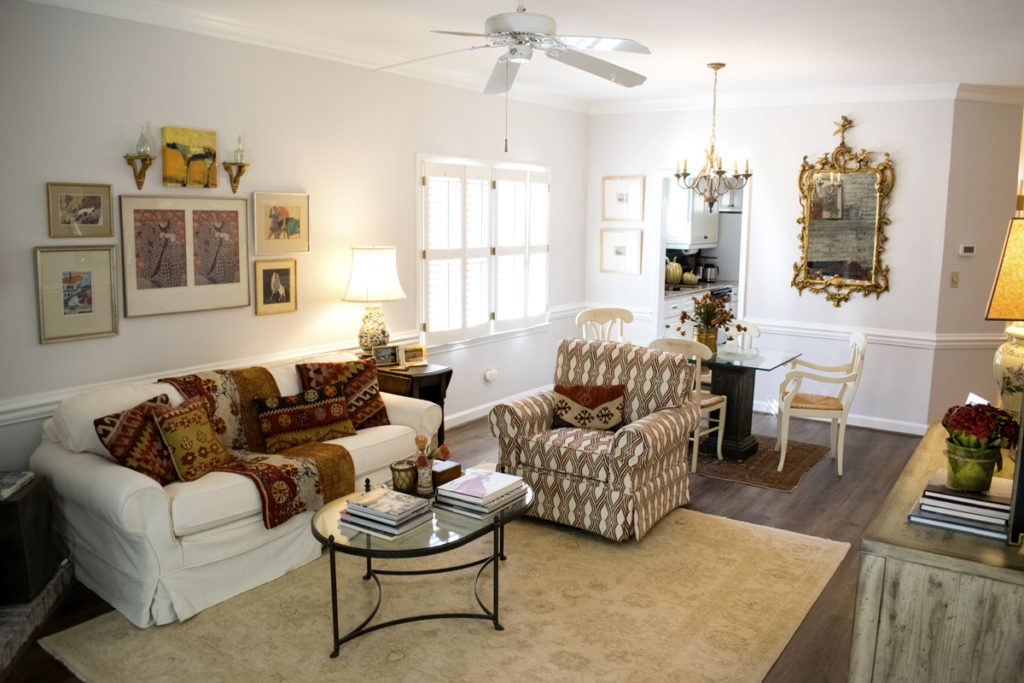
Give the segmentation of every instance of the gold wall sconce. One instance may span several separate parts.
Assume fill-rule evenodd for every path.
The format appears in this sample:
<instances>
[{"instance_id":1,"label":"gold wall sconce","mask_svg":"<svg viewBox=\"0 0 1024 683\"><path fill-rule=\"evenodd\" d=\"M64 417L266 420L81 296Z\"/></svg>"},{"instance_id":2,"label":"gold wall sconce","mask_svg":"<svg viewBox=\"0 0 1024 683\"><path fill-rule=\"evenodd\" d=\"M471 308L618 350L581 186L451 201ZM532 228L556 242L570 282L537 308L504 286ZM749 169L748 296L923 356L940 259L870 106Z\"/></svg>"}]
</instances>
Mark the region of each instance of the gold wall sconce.
<instances>
[{"instance_id":1,"label":"gold wall sconce","mask_svg":"<svg viewBox=\"0 0 1024 683\"><path fill-rule=\"evenodd\" d=\"M229 162L225 161L222 165L228 174L233 193L237 193L238 185L240 180L249 164L245 162L245 152L242 143L241 135L238 135L236 148L234 151L234 162Z\"/></svg>"},{"instance_id":2,"label":"gold wall sconce","mask_svg":"<svg viewBox=\"0 0 1024 683\"><path fill-rule=\"evenodd\" d=\"M145 131L145 124L140 124L140 133L135 146L135 154L125 154L124 158L127 164L132 168L137 187L140 191L143 186L148 168L149 168L154 160L154 158L150 153L150 148Z\"/></svg>"}]
</instances>

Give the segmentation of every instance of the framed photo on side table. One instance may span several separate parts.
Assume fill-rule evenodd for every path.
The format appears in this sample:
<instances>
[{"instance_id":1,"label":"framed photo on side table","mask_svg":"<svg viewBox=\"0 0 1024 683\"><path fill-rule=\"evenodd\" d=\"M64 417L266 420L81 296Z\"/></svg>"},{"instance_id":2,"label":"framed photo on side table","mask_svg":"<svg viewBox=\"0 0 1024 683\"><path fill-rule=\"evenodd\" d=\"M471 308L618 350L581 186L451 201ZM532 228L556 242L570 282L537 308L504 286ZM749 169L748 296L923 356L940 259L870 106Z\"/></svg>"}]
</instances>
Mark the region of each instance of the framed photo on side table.
<instances>
[{"instance_id":1,"label":"framed photo on side table","mask_svg":"<svg viewBox=\"0 0 1024 683\"><path fill-rule=\"evenodd\" d=\"M405 367L403 348L398 345L387 345L385 346L377 346L372 348L372 353L373 357L376 362L377 367Z\"/></svg>"},{"instance_id":2,"label":"framed photo on side table","mask_svg":"<svg viewBox=\"0 0 1024 683\"><path fill-rule=\"evenodd\" d=\"M49 238L94 237L113 237L112 202L111 185L89 184L47 183L47 191L49 226Z\"/></svg>"},{"instance_id":3,"label":"framed photo on side table","mask_svg":"<svg viewBox=\"0 0 1024 683\"><path fill-rule=\"evenodd\" d=\"M253 208L255 241L255 254L260 255L268 255L309 251L309 194L296 193L253 192Z\"/></svg>"},{"instance_id":4,"label":"framed photo on side table","mask_svg":"<svg viewBox=\"0 0 1024 683\"><path fill-rule=\"evenodd\" d=\"M410 366L423 366L428 364L426 345L414 344L416 345L408 345L403 348L405 365Z\"/></svg>"},{"instance_id":5,"label":"framed photo on side table","mask_svg":"<svg viewBox=\"0 0 1024 683\"><path fill-rule=\"evenodd\" d=\"M118 335L118 317L116 295L116 269L113 245L84 247L36 247L37 292L40 344Z\"/></svg>"},{"instance_id":6,"label":"framed photo on side table","mask_svg":"<svg viewBox=\"0 0 1024 683\"><path fill-rule=\"evenodd\" d=\"M248 306L250 302L248 239L248 201L243 198L201 198L182 196L121 195L125 312L126 317Z\"/></svg>"},{"instance_id":7,"label":"framed photo on side table","mask_svg":"<svg viewBox=\"0 0 1024 683\"><path fill-rule=\"evenodd\" d=\"M605 228L600 230L600 271L608 273L633 274L640 274L642 266L642 230L636 229L619 229Z\"/></svg>"},{"instance_id":8,"label":"framed photo on side table","mask_svg":"<svg viewBox=\"0 0 1024 683\"><path fill-rule=\"evenodd\" d=\"M603 177L602 182L602 221L627 221L642 222L644 217L644 206L645 176L617 176L615 177Z\"/></svg>"},{"instance_id":9,"label":"framed photo on side table","mask_svg":"<svg viewBox=\"0 0 1024 683\"><path fill-rule=\"evenodd\" d=\"M275 260L263 260L255 262L256 302L255 306L257 315L269 315L281 313L291 313L297 311L297 267L295 259L279 259Z\"/></svg>"}]
</instances>

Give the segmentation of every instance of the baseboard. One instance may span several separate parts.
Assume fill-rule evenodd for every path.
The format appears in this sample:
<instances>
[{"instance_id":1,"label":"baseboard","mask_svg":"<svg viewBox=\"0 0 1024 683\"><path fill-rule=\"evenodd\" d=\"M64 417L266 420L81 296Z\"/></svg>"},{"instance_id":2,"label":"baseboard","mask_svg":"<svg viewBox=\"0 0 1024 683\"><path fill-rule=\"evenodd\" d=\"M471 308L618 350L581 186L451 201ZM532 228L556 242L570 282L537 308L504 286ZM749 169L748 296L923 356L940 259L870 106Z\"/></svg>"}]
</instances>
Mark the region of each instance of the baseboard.
<instances>
[{"instance_id":1,"label":"baseboard","mask_svg":"<svg viewBox=\"0 0 1024 683\"><path fill-rule=\"evenodd\" d=\"M446 428L455 427L462 425L488 415L490 411L494 406L521 398L534 395L542 391L553 389L553 385L549 384L527 390L514 395L503 397L493 401L462 411L455 413L446 413L445 418L445 424Z\"/></svg>"},{"instance_id":2,"label":"baseboard","mask_svg":"<svg viewBox=\"0 0 1024 683\"><path fill-rule=\"evenodd\" d=\"M923 436L928 428L927 424L908 421L894 420L858 414L850 413L847 420L848 425L904 434ZM777 414L778 410L777 400L755 401L753 407L753 411L772 415ZM818 418L800 418L804 419L820 419Z\"/></svg>"}]
</instances>

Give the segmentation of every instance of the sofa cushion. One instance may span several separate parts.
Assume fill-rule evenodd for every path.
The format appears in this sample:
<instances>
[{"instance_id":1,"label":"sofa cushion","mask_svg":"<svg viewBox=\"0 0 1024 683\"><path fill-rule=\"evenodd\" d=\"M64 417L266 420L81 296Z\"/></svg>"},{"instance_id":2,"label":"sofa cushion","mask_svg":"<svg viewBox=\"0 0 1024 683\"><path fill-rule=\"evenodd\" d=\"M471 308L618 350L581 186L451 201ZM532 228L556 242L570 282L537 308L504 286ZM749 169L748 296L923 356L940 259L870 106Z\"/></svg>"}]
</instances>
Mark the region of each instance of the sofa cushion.
<instances>
[{"instance_id":1,"label":"sofa cushion","mask_svg":"<svg viewBox=\"0 0 1024 683\"><path fill-rule=\"evenodd\" d=\"M355 434L355 429L349 416L341 382L310 390L292 396L259 398L254 399L265 441L267 453L279 453L293 446L311 442L325 441Z\"/></svg>"},{"instance_id":2,"label":"sofa cushion","mask_svg":"<svg viewBox=\"0 0 1024 683\"><path fill-rule=\"evenodd\" d=\"M206 411L206 402L202 396L196 396L175 407L165 409L154 414L153 418L169 451L177 474L184 482L192 481L201 477L219 466L229 463L232 457L221 445L217 438Z\"/></svg>"},{"instance_id":3,"label":"sofa cushion","mask_svg":"<svg viewBox=\"0 0 1024 683\"><path fill-rule=\"evenodd\" d=\"M100 440L117 463L147 475L163 486L178 479L171 457L151 416L169 405L168 394L160 394L129 409L95 419L93 424Z\"/></svg>"},{"instance_id":4,"label":"sofa cushion","mask_svg":"<svg viewBox=\"0 0 1024 683\"><path fill-rule=\"evenodd\" d=\"M389 424L386 408L378 386L376 363L372 358L352 361L323 363L317 362L304 363L296 365L303 390L320 387L340 382L344 383L343 391L354 427L358 429Z\"/></svg>"},{"instance_id":5,"label":"sofa cushion","mask_svg":"<svg viewBox=\"0 0 1024 683\"><path fill-rule=\"evenodd\" d=\"M555 384L554 415L553 428L568 427L602 430L614 430L621 426L623 421L623 404L624 386L620 384L616 385L569 385Z\"/></svg>"},{"instance_id":6,"label":"sofa cushion","mask_svg":"<svg viewBox=\"0 0 1024 683\"><path fill-rule=\"evenodd\" d=\"M111 455L101 442L95 430L94 421L98 418L117 412L126 410L163 392L168 394L171 406L182 402L182 397L176 389L159 385L152 381L142 381L114 384L96 388L65 398L52 417L57 437L66 449L73 452L90 452L111 460Z\"/></svg>"}]
</instances>

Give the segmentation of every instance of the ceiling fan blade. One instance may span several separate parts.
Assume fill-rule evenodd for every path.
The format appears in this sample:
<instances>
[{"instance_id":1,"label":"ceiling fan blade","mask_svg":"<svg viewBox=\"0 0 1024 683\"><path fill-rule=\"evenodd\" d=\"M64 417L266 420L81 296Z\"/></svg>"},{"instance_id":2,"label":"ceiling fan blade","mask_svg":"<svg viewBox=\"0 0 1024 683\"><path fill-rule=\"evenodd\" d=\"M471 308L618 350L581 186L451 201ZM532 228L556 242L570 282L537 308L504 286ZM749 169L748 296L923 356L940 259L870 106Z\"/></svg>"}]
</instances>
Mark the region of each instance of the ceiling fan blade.
<instances>
[{"instance_id":1,"label":"ceiling fan blade","mask_svg":"<svg viewBox=\"0 0 1024 683\"><path fill-rule=\"evenodd\" d=\"M558 41L570 48L581 50L619 51L643 54L650 54L649 48L639 42L629 39L586 36L560 36L556 37Z\"/></svg>"},{"instance_id":2,"label":"ceiling fan blade","mask_svg":"<svg viewBox=\"0 0 1024 683\"><path fill-rule=\"evenodd\" d=\"M561 50L553 49L546 52L549 57L573 67L577 68L625 87L634 87L644 83L647 77L609 62L575 50L569 49Z\"/></svg>"},{"instance_id":3,"label":"ceiling fan blade","mask_svg":"<svg viewBox=\"0 0 1024 683\"><path fill-rule=\"evenodd\" d=\"M472 51L487 48L496 47L491 45L479 45L458 49L408 60L375 68L373 71L378 71L385 70L405 65L416 62L461 52Z\"/></svg>"},{"instance_id":4,"label":"ceiling fan blade","mask_svg":"<svg viewBox=\"0 0 1024 683\"><path fill-rule=\"evenodd\" d=\"M431 30L431 32L436 33L442 34L462 36L473 37L488 37L487 34L468 32L453 31L439 30Z\"/></svg>"},{"instance_id":5,"label":"ceiling fan blade","mask_svg":"<svg viewBox=\"0 0 1024 683\"><path fill-rule=\"evenodd\" d=\"M510 90L515 79L520 66L519 62L510 62L507 54L499 57L493 69L483 92L484 94L489 95L501 94Z\"/></svg>"}]
</instances>

